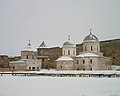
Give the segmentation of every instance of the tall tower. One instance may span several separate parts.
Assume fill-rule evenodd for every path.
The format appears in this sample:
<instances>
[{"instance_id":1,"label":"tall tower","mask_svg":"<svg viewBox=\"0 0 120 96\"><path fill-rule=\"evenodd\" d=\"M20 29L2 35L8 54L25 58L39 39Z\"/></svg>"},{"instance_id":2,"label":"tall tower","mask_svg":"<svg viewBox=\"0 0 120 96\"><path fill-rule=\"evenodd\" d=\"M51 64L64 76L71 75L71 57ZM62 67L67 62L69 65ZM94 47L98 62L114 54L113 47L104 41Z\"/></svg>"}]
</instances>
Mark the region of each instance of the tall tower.
<instances>
[{"instance_id":1,"label":"tall tower","mask_svg":"<svg viewBox=\"0 0 120 96\"><path fill-rule=\"evenodd\" d=\"M33 49L30 42L30 39L27 47L26 47L22 50L21 51L21 58L24 59L35 59L36 58L35 54L35 50Z\"/></svg>"},{"instance_id":2,"label":"tall tower","mask_svg":"<svg viewBox=\"0 0 120 96\"><path fill-rule=\"evenodd\" d=\"M49 58L48 54L49 56L48 52L49 48L47 46L44 41L40 44L39 48L37 48L38 52L38 59L41 59L42 61L42 68L44 69L48 69L49 67Z\"/></svg>"}]
</instances>

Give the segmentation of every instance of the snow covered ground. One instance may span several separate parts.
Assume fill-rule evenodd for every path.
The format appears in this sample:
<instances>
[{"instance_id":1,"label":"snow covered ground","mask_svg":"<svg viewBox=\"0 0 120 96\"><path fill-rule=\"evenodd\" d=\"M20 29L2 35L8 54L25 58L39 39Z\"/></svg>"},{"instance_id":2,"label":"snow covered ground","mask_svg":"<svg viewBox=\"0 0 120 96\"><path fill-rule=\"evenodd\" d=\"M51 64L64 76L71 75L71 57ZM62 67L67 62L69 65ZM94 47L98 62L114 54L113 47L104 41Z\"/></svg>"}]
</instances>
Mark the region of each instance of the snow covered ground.
<instances>
[{"instance_id":1,"label":"snow covered ground","mask_svg":"<svg viewBox=\"0 0 120 96\"><path fill-rule=\"evenodd\" d=\"M120 78L96 78L88 77L90 78L84 77L51 77L33 76L11 76L3 75L5 76L0 76L0 96L120 96Z\"/></svg>"}]
</instances>

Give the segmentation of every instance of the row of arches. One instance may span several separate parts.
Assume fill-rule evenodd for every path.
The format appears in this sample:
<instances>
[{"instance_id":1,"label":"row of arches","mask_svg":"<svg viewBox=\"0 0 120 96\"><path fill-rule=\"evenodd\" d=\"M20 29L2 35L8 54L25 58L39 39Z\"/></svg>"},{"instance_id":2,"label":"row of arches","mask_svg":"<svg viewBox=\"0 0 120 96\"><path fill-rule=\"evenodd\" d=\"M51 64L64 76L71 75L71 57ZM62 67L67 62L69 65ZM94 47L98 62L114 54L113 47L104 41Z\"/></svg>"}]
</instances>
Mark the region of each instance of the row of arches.
<instances>
[{"instance_id":1,"label":"row of arches","mask_svg":"<svg viewBox=\"0 0 120 96\"><path fill-rule=\"evenodd\" d=\"M84 51L99 51L99 47L97 46L85 46L84 49ZM96 47L96 48L95 49L95 47Z\"/></svg>"},{"instance_id":2,"label":"row of arches","mask_svg":"<svg viewBox=\"0 0 120 96\"><path fill-rule=\"evenodd\" d=\"M77 61L77 64L79 64L83 63L81 64L85 64L86 62L86 60L82 60L82 62L80 63L78 59ZM93 60L91 58L89 62L90 62L91 65L93 62Z\"/></svg>"},{"instance_id":3,"label":"row of arches","mask_svg":"<svg viewBox=\"0 0 120 96\"><path fill-rule=\"evenodd\" d=\"M63 53L63 55L74 55L75 56L76 55L76 51L74 50L64 50Z\"/></svg>"}]
</instances>

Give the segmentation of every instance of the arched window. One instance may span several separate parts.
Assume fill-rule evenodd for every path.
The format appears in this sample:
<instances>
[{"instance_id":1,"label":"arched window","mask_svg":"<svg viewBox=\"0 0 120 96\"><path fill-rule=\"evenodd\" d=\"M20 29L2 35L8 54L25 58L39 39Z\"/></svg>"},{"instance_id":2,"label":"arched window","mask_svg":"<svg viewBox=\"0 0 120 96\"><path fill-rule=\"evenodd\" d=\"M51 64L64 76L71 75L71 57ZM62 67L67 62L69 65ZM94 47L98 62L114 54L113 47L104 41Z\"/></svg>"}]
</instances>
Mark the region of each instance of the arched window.
<instances>
[{"instance_id":1,"label":"arched window","mask_svg":"<svg viewBox=\"0 0 120 96\"><path fill-rule=\"evenodd\" d=\"M70 50L68 50L68 55L70 55Z\"/></svg>"},{"instance_id":2,"label":"arched window","mask_svg":"<svg viewBox=\"0 0 120 96\"><path fill-rule=\"evenodd\" d=\"M90 63L92 63L92 59L90 59Z\"/></svg>"},{"instance_id":3,"label":"arched window","mask_svg":"<svg viewBox=\"0 0 120 96\"><path fill-rule=\"evenodd\" d=\"M85 51L87 51L87 47L85 45Z\"/></svg>"},{"instance_id":4,"label":"arched window","mask_svg":"<svg viewBox=\"0 0 120 96\"><path fill-rule=\"evenodd\" d=\"M85 71L85 68L83 68L83 71Z\"/></svg>"},{"instance_id":5,"label":"arched window","mask_svg":"<svg viewBox=\"0 0 120 96\"><path fill-rule=\"evenodd\" d=\"M15 69L15 66L13 66L13 69Z\"/></svg>"},{"instance_id":6,"label":"arched window","mask_svg":"<svg viewBox=\"0 0 120 96\"><path fill-rule=\"evenodd\" d=\"M85 60L83 60L83 64L85 64Z\"/></svg>"},{"instance_id":7,"label":"arched window","mask_svg":"<svg viewBox=\"0 0 120 96\"><path fill-rule=\"evenodd\" d=\"M26 55L26 59L28 59L28 57L30 56Z\"/></svg>"},{"instance_id":8,"label":"arched window","mask_svg":"<svg viewBox=\"0 0 120 96\"><path fill-rule=\"evenodd\" d=\"M89 69L92 70L92 68Z\"/></svg>"},{"instance_id":9,"label":"arched window","mask_svg":"<svg viewBox=\"0 0 120 96\"><path fill-rule=\"evenodd\" d=\"M93 51L93 46L91 46L91 51Z\"/></svg>"}]
</instances>

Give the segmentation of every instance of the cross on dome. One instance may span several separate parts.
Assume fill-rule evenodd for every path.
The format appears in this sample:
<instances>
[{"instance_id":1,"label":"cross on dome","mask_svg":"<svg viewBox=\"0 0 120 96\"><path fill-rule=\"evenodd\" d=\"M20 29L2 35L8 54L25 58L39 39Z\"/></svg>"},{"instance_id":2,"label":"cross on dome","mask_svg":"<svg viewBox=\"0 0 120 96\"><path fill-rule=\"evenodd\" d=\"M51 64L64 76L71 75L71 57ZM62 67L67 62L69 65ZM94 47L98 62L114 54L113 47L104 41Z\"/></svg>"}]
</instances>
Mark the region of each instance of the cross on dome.
<instances>
[{"instance_id":1,"label":"cross on dome","mask_svg":"<svg viewBox=\"0 0 120 96\"><path fill-rule=\"evenodd\" d=\"M28 46L30 47L31 46L30 39L29 40Z\"/></svg>"},{"instance_id":2,"label":"cross on dome","mask_svg":"<svg viewBox=\"0 0 120 96\"><path fill-rule=\"evenodd\" d=\"M92 34L92 29L90 27L90 34Z\"/></svg>"},{"instance_id":3,"label":"cross on dome","mask_svg":"<svg viewBox=\"0 0 120 96\"><path fill-rule=\"evenodd\" d=\"M98 38L94 35L93 35L91 31L93 30L90 28L90 34L88 35L84 38L84 42L94 41L95 42L99 42Z\"/></svg>"},{"instance_id":4,"label":"cross on dome","mask_svg":"<svg viewBox=\"0 0 120 96\"><path fill-rule=\"evenodd\" d=\"M70 35L68 35L68 41L70 41Z\"/></svg>"}]
</instances>

